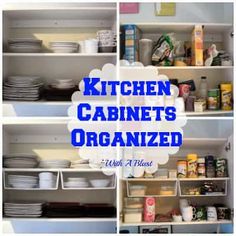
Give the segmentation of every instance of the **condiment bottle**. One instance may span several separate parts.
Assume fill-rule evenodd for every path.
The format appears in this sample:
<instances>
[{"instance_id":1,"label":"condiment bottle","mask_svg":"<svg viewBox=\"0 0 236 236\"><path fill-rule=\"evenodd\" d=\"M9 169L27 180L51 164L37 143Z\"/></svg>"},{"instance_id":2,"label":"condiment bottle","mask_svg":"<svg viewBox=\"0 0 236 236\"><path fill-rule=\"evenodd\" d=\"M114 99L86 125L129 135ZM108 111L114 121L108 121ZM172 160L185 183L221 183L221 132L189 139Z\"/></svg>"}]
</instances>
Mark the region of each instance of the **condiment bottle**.
<instances>
[{"instance_id":1,"label":"condiment bottle","mask_svg":"<svg viewBox=\"0 0 236 236\"><path fill-rule=\"evenodd\" d=\"M203 76L202 75L200 84L199 89L199 97L205 100L207 100L208 89L207 78L206 76Z\"/></svg>"}]
</instances>

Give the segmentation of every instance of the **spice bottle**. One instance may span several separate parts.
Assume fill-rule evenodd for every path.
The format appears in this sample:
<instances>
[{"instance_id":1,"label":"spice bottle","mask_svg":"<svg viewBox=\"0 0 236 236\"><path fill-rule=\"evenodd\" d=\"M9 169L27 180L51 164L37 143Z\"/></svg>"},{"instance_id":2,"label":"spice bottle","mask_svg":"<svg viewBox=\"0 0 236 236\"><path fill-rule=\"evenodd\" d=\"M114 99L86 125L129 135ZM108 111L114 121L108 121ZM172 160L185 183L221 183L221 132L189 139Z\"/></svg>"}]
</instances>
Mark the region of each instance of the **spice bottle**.
<instances>
[{"instance_id":1,"label":"spice bottle","mask_svg":"<svg viewBox=\"0 0 236 236\"><path fill-rule=\"evenodd\" d=\"M205 160L205 159L206 158L198 158L197 162L198 164L198 177L201 178L205 178L206 176Z\"/></svg>"}]
</instances>

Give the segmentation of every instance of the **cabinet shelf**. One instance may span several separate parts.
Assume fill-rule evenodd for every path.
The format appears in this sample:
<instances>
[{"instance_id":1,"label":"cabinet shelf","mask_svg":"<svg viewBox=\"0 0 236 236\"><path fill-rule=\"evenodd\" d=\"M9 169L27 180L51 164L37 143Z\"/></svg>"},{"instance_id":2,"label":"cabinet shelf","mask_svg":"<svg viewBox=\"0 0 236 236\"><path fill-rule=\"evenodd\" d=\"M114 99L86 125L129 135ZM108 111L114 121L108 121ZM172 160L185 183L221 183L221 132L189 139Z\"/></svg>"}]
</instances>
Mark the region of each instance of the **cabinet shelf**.
<instances>
[{"instance_id":1,"label":"cabinet shelf","mask_svg":"<svg viewBox=\"0 0 236 236\"><path fill-rule=\"evenodd\" d=\"M204 34L221 33L230 30L233 26L232 24L224 23L204 23L198 22L186 23L182 22L176 23L172 22L168 23L164 23L158 22L160 23L154 22L132 22L131 24L137 25L137 26L142 32L143 33L151 33L176 32L176 33L181 32L192 32L193 29L195 25L203 25L204 27ZM126 23L124 24L128 24L130 23Z\"/></svg>"},{"instance_id":2,"label":"cabinet shelf","mask_svg":"<svg viewBox=\"0 0 236 236\"><path fill-rule=\"evenodd\" d=\"M5 217L4 216L3 221L37 221L54 222L65 222L63 221L70 222L114 222L112 221L116 222L117 219L115 218L47 218L43 217L35 218L21 218L9 217Z\"/></svg>"},{"instance_id":3,"label":"cabinet shelf","mask_svg":"<svg viewBox=\"0 0 236 236\"><path fill-rule=\"evenodd\" d=\"M200 221L184 222L148 222L130 223L122 223L119 225L125 227L132 226L153 226L170 225L204 225L221 224L230 224L234 223L230 220L224 220L220 221Z\"/></svg>"},{"instance_id":4,"label":"cabinet shelf","mask_svg":"<svg viewBox=\"0 0 236 236\"><path fill-rule=\"evenodd\" d=\"M156 66L155 65L156 69L161 70L218 70L229 69L233 70L234 66L178 66L180 67L176 66ZM138 70L138 69L142 69L144 67L126 66L121 66L122 70L125 69L134 68Z\"/></svg>"},{"instance_id":5,"label":"cabinet shelf","mask_svg":"<svg viewBox=\"0 0 236 236\"><path fill-rule=\"evenodd\" d=\"M7 57L77 57L75 58L79 57L83 58L84 57L116 57L116 53L94 53L90 54L82 53L14 53L6 52L2 54L4 55L2 56Z\"/></svg>"}]
</instances>

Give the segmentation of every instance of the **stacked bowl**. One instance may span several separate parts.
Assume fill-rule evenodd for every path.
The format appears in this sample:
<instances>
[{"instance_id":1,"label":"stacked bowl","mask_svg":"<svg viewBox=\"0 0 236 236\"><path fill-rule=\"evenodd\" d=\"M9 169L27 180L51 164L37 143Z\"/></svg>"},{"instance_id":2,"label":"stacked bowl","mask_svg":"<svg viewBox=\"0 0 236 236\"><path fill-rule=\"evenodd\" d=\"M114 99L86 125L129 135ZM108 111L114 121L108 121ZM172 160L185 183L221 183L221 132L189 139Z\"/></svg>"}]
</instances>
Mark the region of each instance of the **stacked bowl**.
<instances>
[{"instance_id":1,"label":"stacked bowl","mask_svg":"<svg viewBox=\"0 0 236 236\"><path fill-rule=\"evenodd\" d=\"M49 172L43 172L39 174L39 188L44 189L48 189L55 188L56 186L56 177L53 173Z\"/></svg>"}]
</instances>

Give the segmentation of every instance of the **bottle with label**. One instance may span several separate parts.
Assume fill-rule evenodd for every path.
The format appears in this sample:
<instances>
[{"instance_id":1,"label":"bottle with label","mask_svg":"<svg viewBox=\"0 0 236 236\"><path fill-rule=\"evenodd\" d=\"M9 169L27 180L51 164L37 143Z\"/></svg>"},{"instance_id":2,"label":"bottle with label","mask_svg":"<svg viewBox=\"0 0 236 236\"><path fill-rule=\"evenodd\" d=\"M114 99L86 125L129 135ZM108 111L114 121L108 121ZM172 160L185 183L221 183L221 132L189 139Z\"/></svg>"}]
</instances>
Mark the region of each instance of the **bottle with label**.
<instances>
[{"instance_id":1,"label":"bottle with label","mask_svg":"<svg viewBox=\"0 0 236 236\"><path fill-rule=\"evenodd\" d=\"M201 178L205 178L206 176L205 162L205 158L199 158L197 159L198 167L198 177Z\"/></svg>"},{"instance_id":2,"label":"bottle with label","mask_svg":"<svg viewBox=\"0 0 236 236\"><path fill-rule=\"evenodd\" d=\"M206 100L207 100L208 89L207 78L206 76L202 76L201 79L199 88L199 92L198 94L199 98Z\"/></svg>"}]
</instances>

